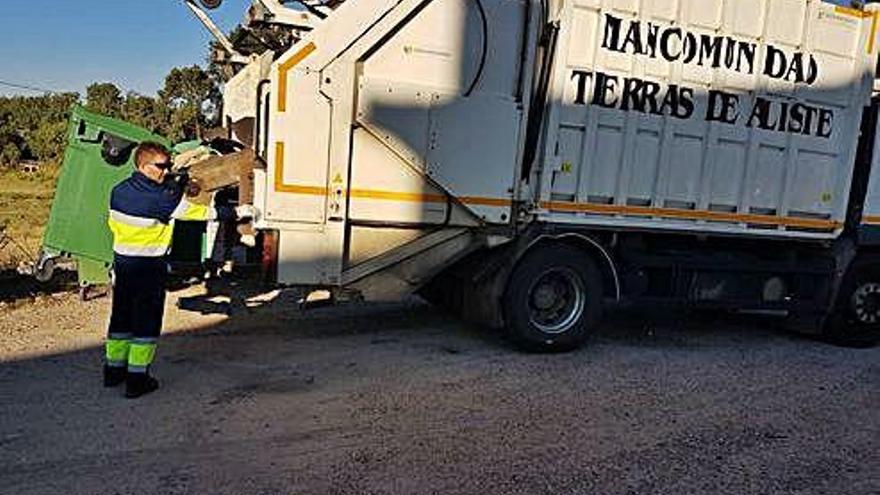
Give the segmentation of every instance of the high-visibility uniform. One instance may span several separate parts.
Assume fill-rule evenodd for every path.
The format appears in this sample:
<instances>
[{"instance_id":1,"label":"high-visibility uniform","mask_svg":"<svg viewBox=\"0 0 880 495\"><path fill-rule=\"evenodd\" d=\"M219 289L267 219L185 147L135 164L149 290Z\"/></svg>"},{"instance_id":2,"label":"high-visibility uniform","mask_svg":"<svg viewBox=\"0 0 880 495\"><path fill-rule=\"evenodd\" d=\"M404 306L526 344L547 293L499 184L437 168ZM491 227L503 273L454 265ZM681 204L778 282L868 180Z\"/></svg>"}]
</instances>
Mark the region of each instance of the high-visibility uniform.
<instances>
[{"instance_id":1,"label":"high-visibility uniform","mask_svg":"<svg viewBox=\"0 0 880 495\"><path fill-rule=\"evenodd\" d=\"M113 235L114 263L114 284L111 319L105 348L107 365L113 367L127 367L130 373L145 373L154 360L157 341L161 331L165 297L166 257L171 247L175 220L196 221L233 219L236 213L230 208L216 208L191 203L184 197L182 188L175 185L158 184L138 171L116 186L111 194L108 224Z\"/></svg>"}]
</instances>

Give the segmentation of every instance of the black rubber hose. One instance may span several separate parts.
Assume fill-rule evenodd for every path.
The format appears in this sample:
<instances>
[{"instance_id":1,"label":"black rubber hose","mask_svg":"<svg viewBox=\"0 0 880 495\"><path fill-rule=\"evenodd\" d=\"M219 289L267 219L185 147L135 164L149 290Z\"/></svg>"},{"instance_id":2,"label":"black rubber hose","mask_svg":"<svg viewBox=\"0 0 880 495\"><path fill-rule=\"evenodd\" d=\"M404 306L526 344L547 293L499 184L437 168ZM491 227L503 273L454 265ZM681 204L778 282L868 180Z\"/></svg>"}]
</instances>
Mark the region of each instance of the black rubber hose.
<instances>
[{"instance_id":1,"label":"black rubber hose","mask_svg":"<svg viewBox=\"0 0 880 495\"><path fill-rule=\"evenodd\" d=\"M205 8L208 9L214 9L218 8L221 4L223 0L200 0L201 5Z\"/></svg>"},{"instance_id":2,"label":"black rubber hose","mask_svg":"<svg viewBox=\"0 0 880 495\"><path fill-rule=\"evenodd\" d=\"M301 5L308 11L320 19L326 19L328 16L316 8L312 7L312 6L307 4L303 1L298 0L297 2Z\"/></svg>"},{"instance_id":3,"label":"black rubber hose","mask_svg":"<svg viewBox=\"0 0 880 495\"><path fill-rule=\"evenodd\" d=\"M263 129L262 120L262 116L263 110L262 106L263 98L263 90L271 81L268 79L263 79L258 83L256 93L257 91L256 100L256 111L254 129L254 139L252 145L256 156L261 156L261 133L269 129Z\"/></svg>"},{"instance_id":4,"label":"black rubber hose","mask_svg":"<svg viewBox=\"0 0 880 495\"><path fill-rule=\"evenodd\" d=\"M475 0L481 19L483 36L482 37L482 53L477 72L473 80L463 96L465 97L469 97L482 77L488 53L488 22L486 13L481 0Z\"/></svg>"},{"instance_id":5,"label":"black rubber hose","mask_svg":"<svg viewBox=\"0 0 880 495\"><path fill-rule=\"evenodd\" d=\"M524 155L522 164L523 170L522 177L528 178L537 155L537 147L540 140L541 126L546 108L549 88L556 48L558 32L558 26L549 23L545 28L546 30L545 51L539 74L538 85L529 109Z\"/></svg>"}]
</instances>

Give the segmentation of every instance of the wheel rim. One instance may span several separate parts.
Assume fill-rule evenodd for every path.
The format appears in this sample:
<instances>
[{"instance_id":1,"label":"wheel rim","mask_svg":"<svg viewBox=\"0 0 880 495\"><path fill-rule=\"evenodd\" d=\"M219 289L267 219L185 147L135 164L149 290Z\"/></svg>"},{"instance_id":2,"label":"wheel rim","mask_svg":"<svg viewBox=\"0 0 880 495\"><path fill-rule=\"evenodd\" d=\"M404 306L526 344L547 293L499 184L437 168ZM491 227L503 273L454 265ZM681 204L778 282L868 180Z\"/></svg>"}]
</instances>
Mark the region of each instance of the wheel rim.
<instances>
[{"instance_id":1,"label":"wheel rim","mask_svg":"<svg viewBox=\"0 0 880 495\"><path fill-rule=\"evenodd\" d=\"M851 307L856 318L859 323L869 325L877 324L880 320L880 283L871 282L861 284L854 292L851 301Z\"/></svg>"},{"instance_id":2,"label":"wheel rim","mask_svg":"<svg viewBox=\"0 0 880 495\"><path fill-rule=\"evenodd\" d=\"M584 311L586 300L586 293L584 285L580 278L574 271L564 268L553 268L545 271L539 276L535 278L528 292L528 307L530 320L533 325L544 333L553 334L559 334L568 331L581 317Z\"/></svg>"}]
</instances>

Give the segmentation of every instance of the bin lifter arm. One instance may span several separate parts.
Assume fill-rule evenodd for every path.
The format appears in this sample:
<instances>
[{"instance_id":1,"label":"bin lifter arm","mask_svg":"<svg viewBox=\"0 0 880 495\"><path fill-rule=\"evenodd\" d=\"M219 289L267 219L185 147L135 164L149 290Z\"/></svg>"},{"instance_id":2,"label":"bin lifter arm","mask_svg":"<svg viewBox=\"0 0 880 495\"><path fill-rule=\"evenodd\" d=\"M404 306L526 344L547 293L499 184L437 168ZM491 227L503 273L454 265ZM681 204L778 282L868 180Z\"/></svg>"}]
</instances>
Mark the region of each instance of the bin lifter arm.
<instances>
[{"instance_id":1,"label":"bin lifter arm","mask_svg":"<svg viewBox=\"0 0 880 495\"><path fill-rule=\"evenodd\" d=\"M233 63L247 64L251 62L251 59L237 51L234 47L232 43L228 38L217 26L202 8L195 3L195 0L183 0L186 5L193 13L211 33L229 54Z\"/></svg>"}]
</instances>

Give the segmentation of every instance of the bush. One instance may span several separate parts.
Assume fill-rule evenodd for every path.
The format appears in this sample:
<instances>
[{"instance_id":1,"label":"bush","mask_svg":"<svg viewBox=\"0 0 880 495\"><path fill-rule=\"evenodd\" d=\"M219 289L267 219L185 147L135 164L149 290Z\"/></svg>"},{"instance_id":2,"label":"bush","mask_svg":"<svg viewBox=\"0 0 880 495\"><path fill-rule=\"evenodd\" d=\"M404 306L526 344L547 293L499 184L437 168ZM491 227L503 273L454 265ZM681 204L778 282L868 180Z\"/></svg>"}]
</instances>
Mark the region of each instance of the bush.
<instances>
[{"instance_id":1,"label":"bush","mask_svg":"<svg viewBox=\"0 0 880 495\"><path fill-rule=\"evenodd\" d=\"M30 148L37 158L43 161L50 161L60 157L63 153L66 142L67 124L66 120L59 122L43 122L31 136L28 142Z\"/></svg>"},{"instance_id":2,"label":"bush","mask_svg":"<svg viewBox=\"0 0 880 495\"><path fill-rule=\"evenodd\" d=\"M21 151L18 146L11 142L7 142L0 145L0 167L7 168L11 168L17 165L21 158Z\"/></svg>"}]
</instances>

